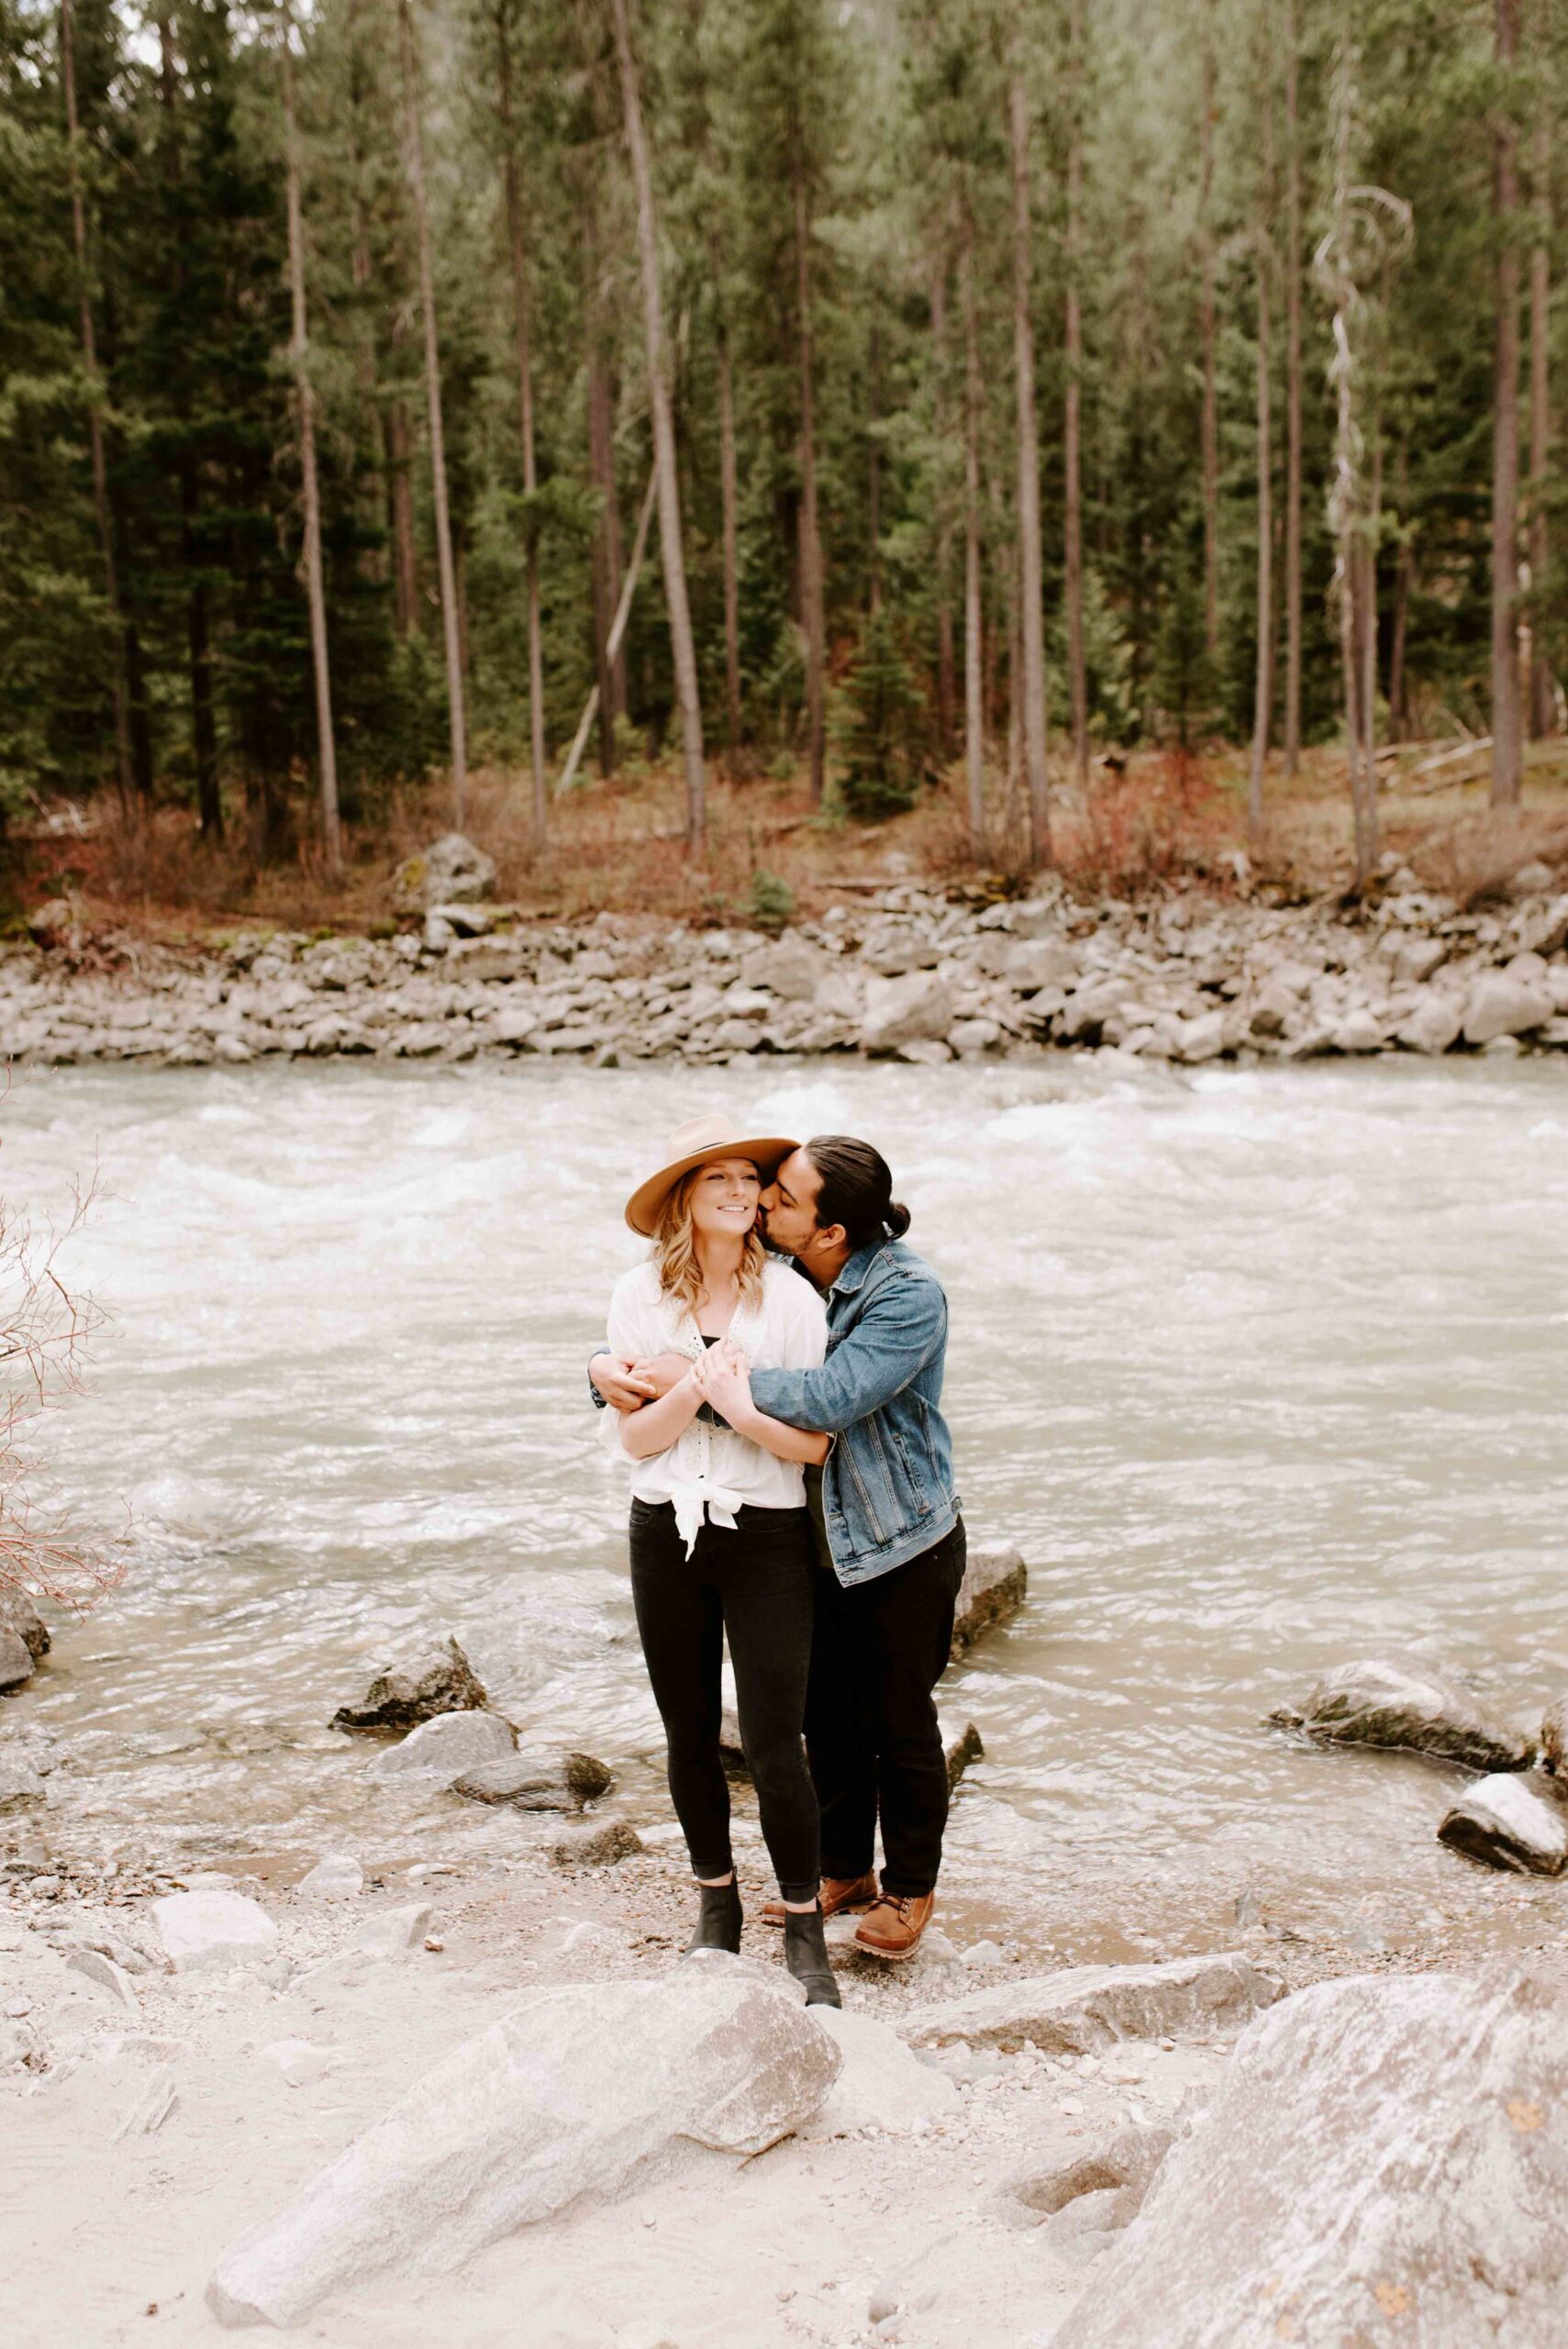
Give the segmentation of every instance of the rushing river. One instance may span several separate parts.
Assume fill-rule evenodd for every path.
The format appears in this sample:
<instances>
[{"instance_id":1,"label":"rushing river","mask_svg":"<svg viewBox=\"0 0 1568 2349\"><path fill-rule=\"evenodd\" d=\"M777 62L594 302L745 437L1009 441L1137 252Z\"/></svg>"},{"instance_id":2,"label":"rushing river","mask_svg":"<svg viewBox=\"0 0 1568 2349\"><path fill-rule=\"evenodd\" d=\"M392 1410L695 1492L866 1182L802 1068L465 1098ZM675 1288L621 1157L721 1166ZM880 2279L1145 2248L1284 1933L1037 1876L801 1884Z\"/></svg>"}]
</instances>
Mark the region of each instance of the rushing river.
<instances>
[{"instance_id":1,"label":"rushing river","mask_svg":"<svg viewBox=\"0 0 1568 2349\"><path fill-rule=\"evenodd\" d=\"M3 1718L47 1724L65 1753L50 1811L0 1831L196 1865L293 1868L339 1843L387 1859L501 1853L539 1830L444 1795L417 1797L363 1780L364 1746L325 1732L327 1718L405 1631L456 1630L497 1703L528 1731L604 1753L639 1821L668 1818L623 1569L624 1493L598 1442L582 1377L613 1277L636 1252L619 1205L676 1121L725 1098L768 1130L859 1130L883 1147L953 1302L948 1398L972 1538L1016 1541L1031 1565L1027 1615L950 1677L943 1708L977 1721L988 1751L954 1808L950 1912L1029 1927L1063 1951L1127 1954L1233 1929L1232 1902L1251 1887L1282 1922L1395 1943L1455 1909L1462 1925L1568 1894L1483 1876L1434 1845L1446 1785L1416 1764L1307 1752L1260 1720L1335 1656L1377 1643L1441 1654L1522 1719L1567 1683L1568 1088L1554 1067L1409 1063L1191 1073L1133 1069L1093 1056L1029 1066L596 1072L540 1064L39 1074L6 1106L5 1197L40 1212L96 1157L109 1195L71 1264L117 1317L98 1347L95 1392L45 1428L45 1457L87 1525L133 1524L126 1584L86 1624L63 1628L50 1666Z\"/></svg>"}]
</instances>

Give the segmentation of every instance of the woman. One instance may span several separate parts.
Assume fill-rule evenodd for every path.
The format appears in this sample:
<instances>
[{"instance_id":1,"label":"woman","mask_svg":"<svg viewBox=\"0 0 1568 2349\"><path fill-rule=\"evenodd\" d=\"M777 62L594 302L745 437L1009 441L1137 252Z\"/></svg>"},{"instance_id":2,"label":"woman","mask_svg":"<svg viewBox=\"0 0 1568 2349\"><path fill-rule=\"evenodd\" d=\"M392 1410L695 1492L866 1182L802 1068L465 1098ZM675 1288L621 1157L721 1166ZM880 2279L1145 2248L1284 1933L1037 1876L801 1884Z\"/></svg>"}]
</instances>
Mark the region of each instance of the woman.
<instances>
[{"instance_id":1,"label":"woman","mask_svg":"<svg viewBox=\"0 0 1568 2349\"><path fill-rule=\"evenodd\" d=\"M786 1964L814 2003L840 2005L818 1906L818 1817L801 1740L813 1625L814 1553L803 1469L826 1458L828 1438L790 1428L743 1403L728 1420L715 1414L706 1396L707 1350L728 1341L758 1367L812 1369L826 1356L826 1308L809 1282L763 1251L757 1225L761 1186L796 1145L784 1138L748 1136L730 1118L717 1114L693 1121L671 1137L667 1163L639 1186L626 1208L627 1223L654 1242L649 1258L617 1282L608 1315L608 1351L627 1361L678 1352L691 1367L662 1398L628 1416L606 1412L606 1438L631 1464L631 1589L645 1660L667 1737L669 1786L701 1895L696 1928L689 1948L739 1951L743 1914L730 1850L728 1789L719 1751L722 1645L727 1636L735 1673L743 1742L784 1910Z\"/></svg>"}]
</instances>

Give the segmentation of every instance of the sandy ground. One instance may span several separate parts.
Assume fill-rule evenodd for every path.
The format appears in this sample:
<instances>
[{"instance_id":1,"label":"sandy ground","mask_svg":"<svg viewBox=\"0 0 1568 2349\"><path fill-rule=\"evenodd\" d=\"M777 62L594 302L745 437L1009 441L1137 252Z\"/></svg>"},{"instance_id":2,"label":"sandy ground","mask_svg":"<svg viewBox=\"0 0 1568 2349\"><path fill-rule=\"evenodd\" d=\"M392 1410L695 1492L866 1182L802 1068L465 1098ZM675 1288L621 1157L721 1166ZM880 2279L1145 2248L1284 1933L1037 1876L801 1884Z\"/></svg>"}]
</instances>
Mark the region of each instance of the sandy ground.
<instances>
[{"instance_id":1,"label":"sandy ground","mask_svg":"<svg viewBox=\"0 0 1568 2349\"><path fill-rule=\"evenodd\" d=\"M684 1943L690 1889L668 1842L608 1871L564 1873L541 1857L386 1865L351 1899L314 1900L282 1882L238 1879L278 1921L281 1954L256 1969L186 1978L150 1966L132 1976L136 2009L68 1965L71 1950L104 1939L157 1953L148 1900L165 1876L55 1877L40 1888L14 1860L0 1876L0 2026L14 2063L0 2077L0 2256L8 2349L217 2340L202 2292L217 2258L237 2235L270 2214L439 2058L497 2018L525 1987L633 1976L673 1964ZM746 2349L895 2341L917 2349L1049 2343L1108 2240L1039 2222L1007 2187L1114 2122L1168 2120L1218 2076L1229 2049L1218 2042L1122 2045L1091 2059L964 2054L945 2059L960 2092L944 2119L836 2137L807 2132L741 2166L712 2154L609 2206L586 2203L495 2246L454 2278L387 2282L326 2302L299 2337L345 2349L399 2349L437 2337L467 2349ZM895 2023L906 2009L1042 1966L1021 1945L959 1940L956 1927L897 1973L847 1955L840 1963L847 2007ZM1234 1937L1294 1986L1323 1974L1424 1960L1274 1943L1255 1924ZM371 1920L417 1900L431 1904L426 1939L398 1957L369 1956L350 1945ZM158 2127L116 2133L161 2082L175 2099ZM291 2087L272 2052L283 2043L306 2043L317 2076ZM747 1949L776 1965L777 1939L749 1922Z\"/></svg>"}]
</instances>

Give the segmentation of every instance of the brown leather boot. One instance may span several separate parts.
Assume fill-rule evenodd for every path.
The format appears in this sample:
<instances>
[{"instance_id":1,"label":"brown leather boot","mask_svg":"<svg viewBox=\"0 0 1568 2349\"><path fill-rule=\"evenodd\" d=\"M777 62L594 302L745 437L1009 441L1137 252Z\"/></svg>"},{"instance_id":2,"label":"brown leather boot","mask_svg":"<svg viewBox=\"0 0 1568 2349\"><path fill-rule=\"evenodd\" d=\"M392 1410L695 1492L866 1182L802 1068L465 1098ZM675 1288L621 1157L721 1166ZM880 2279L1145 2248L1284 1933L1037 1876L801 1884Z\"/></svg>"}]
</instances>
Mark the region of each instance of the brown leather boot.
<instances>
[{"instance_id":1,"label":"brown leather boot","mask_svg":"<svg viewBox=\"0 0 1568 2349\"><path fill-rule=\"evenodd\" d=\"M820 1890L820 1908L824 1921L843 1911L866 1908L879 1898L876 1873L873 1869L861 1876L848 1879L827 1877L822 1880ZM764 1921L772 1926L784 1927L786 1914L783 1900L773 1899L764 1904L762 1913Z\"/></svg>"},{"instance_id":2,"label":"brown leather boot","mask_svg":"<svg viewBox=\"0 0 1568 2349\"><path fill-rule=\"evenodd\" d=\"M854 1937L854 1948L891 1962L902 1962L916 1952L934 1913L934 1893L922 1896L898 1896L884 1891L862 1919Z\"/></svg>"}]
</instances>

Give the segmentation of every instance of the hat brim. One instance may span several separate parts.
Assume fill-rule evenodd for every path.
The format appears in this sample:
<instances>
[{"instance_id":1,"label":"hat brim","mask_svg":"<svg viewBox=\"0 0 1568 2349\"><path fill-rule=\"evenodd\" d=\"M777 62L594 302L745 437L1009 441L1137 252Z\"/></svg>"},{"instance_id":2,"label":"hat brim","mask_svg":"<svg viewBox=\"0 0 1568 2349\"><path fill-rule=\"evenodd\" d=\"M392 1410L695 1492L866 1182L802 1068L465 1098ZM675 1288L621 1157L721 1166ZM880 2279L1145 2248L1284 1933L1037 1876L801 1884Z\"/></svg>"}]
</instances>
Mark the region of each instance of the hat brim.
<instances>
[{"instance_id":1,"label":"hat brim","mask_svg":"<svg viewBox=\"0 0 1568 2349\"><path fill-rule=\"evenodd\" d=\"M753 1162L763 1183L771 1182L782 1162L800 1146L798 1139L775 1136L738 1139L710 1145L668 1165L639 1186L626 1205L625 1219L630 1229L641 1236L651 1237L665 1199L685 1174L720 1159L741 1158Z\"/></svg>"}]
</instances>

